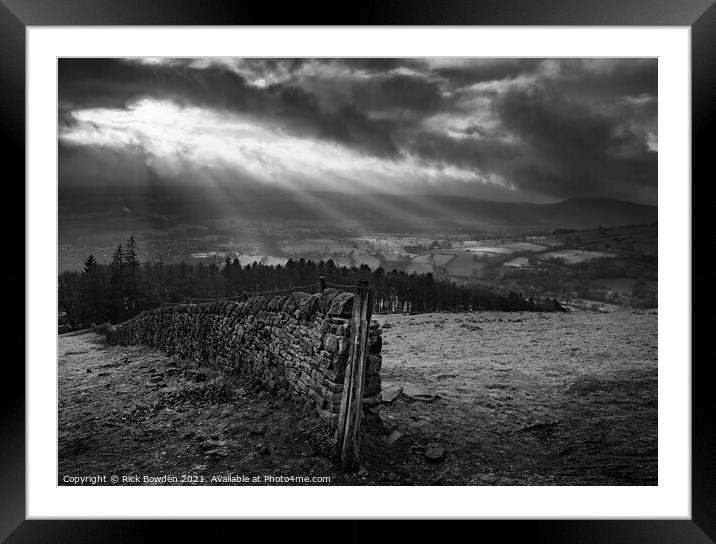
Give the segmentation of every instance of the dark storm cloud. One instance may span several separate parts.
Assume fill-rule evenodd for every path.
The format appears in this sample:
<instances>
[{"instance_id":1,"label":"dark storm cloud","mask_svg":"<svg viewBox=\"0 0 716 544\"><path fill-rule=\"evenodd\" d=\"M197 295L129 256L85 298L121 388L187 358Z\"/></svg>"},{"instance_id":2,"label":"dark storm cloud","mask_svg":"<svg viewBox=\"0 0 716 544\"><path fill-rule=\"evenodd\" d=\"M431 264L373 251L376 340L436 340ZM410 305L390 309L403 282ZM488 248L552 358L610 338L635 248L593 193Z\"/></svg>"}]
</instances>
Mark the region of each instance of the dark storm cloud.
<instances>
[{"instance_id":1,"label":"dark storm cloud","mask_svg":"<svg viewBox=\"0 0 716 544\"><path fill-rule=\"evenodd\" d=\"M479 170L486 174L492 173L499 174L505 171L513 161L518 160L525 152L524 147L492 138L485 138L475 139L467 138L455 139L444 135L433 133L419 133L408 144L411 151L431 160L443 161L473 170ZM475 133L475 128L469 127L468 132Z\"/></svg>"},{"instance_id":2,"label":"dark storm cloud","mask_svg":"<svg viewBox=\"0 0 716 544\"><path fill-rule=\"evenodd\" d=\"M473 85L490 81L513 80L521 76L534 77L543 85L552 85L561 92L576 97L587 97L609 99L621 96L634 96L644 94L656 94L658 79L657 59L534 59L477 59L471 63L442 66L438 64L431 72L444 78L452 86L456 87Z\"/></svg>"},{"instance_id":3,"label":"dark storm cloud","mask_svg":"<svg viewBox=\"0 0 716 544\"><path fill-rule=\"evenodd\" d=\"M656 59L561 59L560 63L559 76L554 79L555 89L565 95L570 95L574 98L583 97L589 97L596 100L627 96L636 96L644 94L656 95L658 83L658 69Z\"/></svg>"},{"instance_id":4,"label":"dark storm cloud","mask_svg":"<svg viewBox=\"0 0 716 544\"><path fill-rule=\"evenodd\" d=\"M463 178L453 180L457 187L466 186L466 173L474 172L476 188L482 183L500 183L530 199L534 194L556 199L582 195L615 197L656 203L657 157L657 59L373 59L159 59L154 62L107 59L61 59L59 74L59 126L72 131L76 111L90 108L129 109L138 99L149 98L215 111L235 112L303 139L336 143L360 155L396 164L408 160L447 172L459 168ZM346 179L344 171L335 179ZM442 182L451 183L448 173Z\"/></svg>"},{"instance_id":5,"label":"dark storm cloud","mask_svg":"<svg viewBox=\"0 0 716 544\"><path fill-rule=\"evenodd\" d=\"M321 63L332 63L344 65L356 70L362 70L371 73L376 73L380 74L394 70L403 68L414 69L425 69L425 63L419 59L383 58L352 58L350 59L315 59Z\"/></svg>"},{"instance_id":6,"label":"dark storm cloud","mask_svg":"<svg viewBox=\"0 0 716 544\"><path fill-rule=\"evenodd\" d=\"M541 61L540 59L477 59L470 63L441 66L434 67L433 73L445 79L455 86L473 85L482 82L509 79L513 79L523 74L530 74L536 71Z\"/></svg>"},{"instance_id":7,"label":"dark storm cloud","mask_svg":"<svg viewBox=\"0 0 716 544\"><path fill-rule=\"evenodd\" d=\"M494 174L521 190L558 196L592 196L607 195L624 197L630 188L646 187L655 189L657 178L657 153L648 149L643 134L637 133L622 120L623 109L617 110L614 118L594 111L586 105L573 102L555 93L536 88L530 90L505 92L495 100L494 107L504 133L492 137L491 133L478 125L471 125L465 131L467 138L456 139L433 133L421 133L408 143L412 151L433 160L441 160L479 171L485 175ZM517 139L504 138L505 133L516 135Z\"/></svg>"},{"instance_id":8,"label":"dark storm cloud","mask_svg":"<svg viewBox=\"0 0 716 544\"><path fill-rule=\"evenodd\" d=\"M557 195L568 194L598 195L621 189L618 184L655 185L657 179L656 162L657 154L649 150L642 136L623 124L623 119L611 117L594 111L588 104L575 102L553 90L547 91L538 88L525 91L514 91L503 94L496 101L496 110L505 128L520 137L523 147L522 160L508 171L519 186L542 191Z\"/></svg>"},{"instance_id":9,"label":"dark storm cloud","mask_svg":"<svg viewBox=\"0 0 716 544\"><path fill-rule=\"evenodd\" d=\"M372 78L361 84L356 85L352 95L357 104L370 111L378 111L396 109L418 112L423 114L438 110L443 103L439 83L432 81L427 81L421 78L407 75L393 75L386 77Z\"/></svg>"}]
</instances>

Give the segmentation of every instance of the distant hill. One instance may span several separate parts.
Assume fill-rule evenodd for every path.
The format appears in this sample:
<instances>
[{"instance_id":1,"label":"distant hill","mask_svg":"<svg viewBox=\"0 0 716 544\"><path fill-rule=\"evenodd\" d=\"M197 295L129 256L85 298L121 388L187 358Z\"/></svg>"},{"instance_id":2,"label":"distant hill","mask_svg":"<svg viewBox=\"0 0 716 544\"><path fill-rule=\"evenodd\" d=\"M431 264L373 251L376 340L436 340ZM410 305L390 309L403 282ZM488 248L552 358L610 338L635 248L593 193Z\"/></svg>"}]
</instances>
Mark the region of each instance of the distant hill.
<instances>
[{"instance_id":1,"label":"distant hill","mask_svg":"<svg viewBox=\"0 0 716 544\"><path fill-rule=\"evenodd\" d=\"M406 216L417 218L425 224L432 222L446 225L479 226L498 228L531 227L570 228L581 229L655 223L658 219L658 207L617 200L575 198L552 204L539 204L496 202L453 196L416 196L374 195L373 199L378 201L396 211L397 217ZM382 217L374 217L379 223ZM375 215L381 215L379 210Z\"/></svg>"},{"instance_id":2,"label":"distant hill","mask_svg":"<svg viewBox=\"0 0 716 544\"><path fill-rule=\"evenodd\" d=\"M572 198L555 204L542 206L547 210L548 215L554 214L550 221L558 222L572 228L592 228L600 226L609 227L628 225L644 225L656 223L658 219L658 207L625 201L608 199Z\"/></svg>"},{"instance_id":3,"label":"distant hill","mask_svg":"<svg viewBox=\"0 0 716 544\"><path fill-rule=\"evenodd\" d=\"M69 189L60 191L60 221L66 218L75 223L83 217L93 217L93 228L101 227L102 223L141 219L157 228L162 223L172 224L185 223L194 224L213 219L232 217L242 221L279 224L303 223L338 227L361 226L367 230L390 232L404 232L428 230L524 228L571 228L580 229L656 223L658 216L658 207L616 200L575 198L552 204L539 204L496 202L456 196L434 195L352 194L334 192L300 192L269 188L225 187L211 189L185 186L160 186L144 191Z\"/></svg>"}]
</instances>

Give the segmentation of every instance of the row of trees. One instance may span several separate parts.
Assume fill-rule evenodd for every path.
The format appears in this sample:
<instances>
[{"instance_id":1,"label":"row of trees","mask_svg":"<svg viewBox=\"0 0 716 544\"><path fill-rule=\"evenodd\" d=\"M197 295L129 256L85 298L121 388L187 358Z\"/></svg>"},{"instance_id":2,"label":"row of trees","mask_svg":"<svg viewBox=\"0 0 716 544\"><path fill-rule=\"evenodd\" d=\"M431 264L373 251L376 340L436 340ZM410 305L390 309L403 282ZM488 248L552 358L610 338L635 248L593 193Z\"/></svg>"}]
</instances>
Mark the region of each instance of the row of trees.
<instances>
[{"instance_id":1,"label":"row of trees","mask_svg":"<svg viewBox=\"0 0 716 544\"><path fill-rule=\"evenodd\" d=\"M370 282L375 291L375 313L479 309L500 310L555 310L553 300L546 304L528 300L518 293L502 293L484 286L461 286L435 279L432 274L408 274L396 270L386 271L381 266L372 271L366 264L359 267L337 267L333 261L290 260L284 265L264 265L256 262L242 267L238 260L226 259L222 266L185 263L140 262L135 240L131 237L127 243L117 246L110 264L100 264L91 254L86 260L82 271L67 271L59 275L59 305L68 324L75 329L107 321L117 323L164 303L226 298L273 290L292 289L314 292L318 289L319 279L322 275L329 284L351 287L361 280Z\"/></svg>"}]
</instances>

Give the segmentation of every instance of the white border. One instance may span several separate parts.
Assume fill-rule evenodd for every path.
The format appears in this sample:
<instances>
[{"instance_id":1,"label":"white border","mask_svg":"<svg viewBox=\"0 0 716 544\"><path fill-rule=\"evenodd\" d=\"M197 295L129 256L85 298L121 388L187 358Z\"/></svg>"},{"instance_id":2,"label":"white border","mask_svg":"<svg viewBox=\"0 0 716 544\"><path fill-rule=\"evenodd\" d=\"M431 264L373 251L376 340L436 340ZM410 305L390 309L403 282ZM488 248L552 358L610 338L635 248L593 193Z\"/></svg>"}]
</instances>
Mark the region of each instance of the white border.
<instances>
[{"instance_id":1,"label":"white border","mask_svg":"<svg viewBox=\"0 0 716 544\"><path fill-rule=\"evenodd\" d=\"M234 27L29 27L27 33L27 329L27 518L87 518L384 517L567 518L690 518L690 262L690 28L460 27L281 27L242 28ZM560 57L659 56L659 275L659 485L651 487L335 487L77 487L57 486L56 447L56 275L48 260L57 254L56 164L57 144L56 58L64 56L279 56L290 57L335 56L469 56Z\"/></svg>"}]
</instances>

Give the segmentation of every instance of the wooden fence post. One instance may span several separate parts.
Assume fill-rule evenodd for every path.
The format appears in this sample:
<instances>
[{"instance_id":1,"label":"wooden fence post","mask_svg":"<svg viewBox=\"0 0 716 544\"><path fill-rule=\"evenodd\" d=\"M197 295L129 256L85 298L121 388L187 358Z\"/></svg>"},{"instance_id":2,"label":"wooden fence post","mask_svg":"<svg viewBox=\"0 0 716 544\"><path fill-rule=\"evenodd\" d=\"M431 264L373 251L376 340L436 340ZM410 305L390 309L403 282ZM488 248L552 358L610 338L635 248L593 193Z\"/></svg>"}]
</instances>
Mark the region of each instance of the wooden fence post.
<instances>
[{"instance_id":1,"label":"wooden fence post","mask_svg":"<svg viewBox=\"0 0 716 544\"><path fill-rule=\"evenodd\" d=\"M368 335L372 313L372 289L366 281L360 281L357 285L356 293L354 298L351 325L351 340L348 359L345 373L344 386L338 420L337 439L337 456L340 461L341 470L345 472L353 471L358 468L358 436L362 411L362 403Z\"/></svg>"},{"instance_id":2,"label":"wooden fence post","mask_svg":"<svg viewBox=\"0 0 716 544\"><path fill-rule=\"evenodd\" d=\"M319 287L321 292L325 291L327 286L326 285L326 280L325 276L320 276L319 279Z\"/></svg>"}]
</instances>

